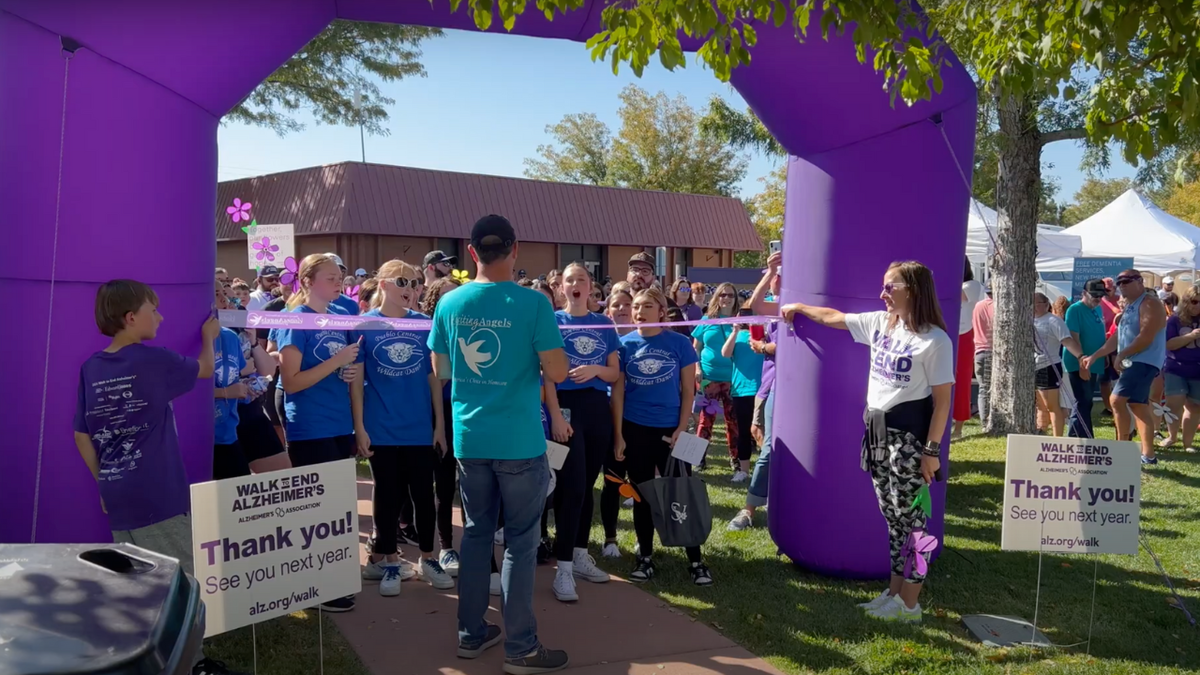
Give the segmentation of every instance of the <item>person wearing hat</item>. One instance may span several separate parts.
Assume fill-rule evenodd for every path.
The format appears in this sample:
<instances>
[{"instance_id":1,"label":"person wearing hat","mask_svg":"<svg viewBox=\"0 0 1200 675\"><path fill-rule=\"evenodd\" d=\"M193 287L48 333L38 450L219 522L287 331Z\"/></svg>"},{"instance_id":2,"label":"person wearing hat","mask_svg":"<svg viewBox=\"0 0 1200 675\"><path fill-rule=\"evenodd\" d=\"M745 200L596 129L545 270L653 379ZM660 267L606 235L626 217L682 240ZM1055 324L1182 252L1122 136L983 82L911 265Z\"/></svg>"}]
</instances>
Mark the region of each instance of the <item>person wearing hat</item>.
<instances>
[{"instance_id":1,"label":"person wearing hat","mask_svg":"<svg viewBox=\"0 0 1200 675\"><path fill-rule=\"evenodd\" d=\"M340 311L340 313L350 315L359 315L360 309L357 302L342 292L339 296L329 303L332 306L338 308L334 311ZM335 253L330 252L325 254L336 263L343 278L347 275L347 268L341 258Z\"/></svg>"},{"instance_id":2,"label":"person wearing hat","mask_svg":"<svg viewBox=\"0 0 1200 675\"><path fill-rule=\"evenodd\" d=\"M426 254L423 260L423 271L425 278L425 286L429 287L438 279L450 276L458 261L456 256L447 256L442 250L434 250Z\"/></svg>"},{"instance_id":3,"label":"person wearing hat","mask_svg":"<svg viewBox=\"0 0 1200 675\"><path fill-rule=\"evenodd\" d=\"M355 272L355 279L357 284L362 284L368 279L368 275L367 271L363 268L358 268Z\"/></svg>"},{"instance_id":4,"label":"person wearing hat","mask_svg":"<svg viewBox=\"0 0 1200 675\"><path fill-rule=\"evenodd\" d=\"M1162 278L1161 285L1157 292L1160 301L1165 301L1169 294L1173 293L1174 281L1172 276L1168 275Z\"/></svg>"},{"instance_id":5,"label":"person wearing hat","mask_svg":"<svg viewBox=\"0 0 1200 675\"><path fill-rule=\"evenodd\" d=\"M551 303L541 292L519 286L511 280L519 251L515 231L506 218L488 214L473 225L468 251L479 269L474 280L439 300L428 341L437 377L452 382L452 423L465 525L459 556L458 657L476 659L489 648L505 641L505 672L539 673L564 669L569 664L566 652L545 649L539 641L533 603L537 546L540 538L540 523L550 478L542 416L542 382L563 383L570 367ZM504 519L505 558L503 567L504 629L486 622L493 542L501 511Z\"/></svg>"},{"instance_id":6,"label":"person wearing hat","mask_svg":"<svg viewBox=\"0 0 1200 675\"><path fill-rule=\"evenodd\" d=\"M256 285L257 289L250 294L247 309L254 311L259 311L274 298L272 292L279 284L280 271L276 266L266 265L259 269Z\"/></svg>"},{"instance_id":7,"label":"person wearing hat","mask_svg":"<svg viewBox=\"0 0 1200 675\"><path fill-rule=\"evenodd\" d=\"M1108 295L1103 279L1092 279L1085 282L1082 299L1071 305L1066 311L1065 322L1072 335L1080 344L1084 354L1091 354L1097 351L1104 345L1106 334L1100 302ZM1093 363L1089 369L1083 369L1078 359L1068 351L1063 353L1063 363L1075 401L1069 415L1070 436L1081 438L1093 438L1094 434L1091 416L1093 401L1100 379L1104 372L1105 364L1103 360Z\"/></svg>"},{"instance_id":8,"label":"person wearing hat","mask_svg":"<svg viewBox=\"0 0 1200 675\"><path fill-rule=\"evenodd\" d=\"M1090 368L1093 363L1114 352L1114 364L1120 375L1114 387L1111 400L1116 426L1118 440L1130 440L1132 428L1131 414L1136 419L1138 435L1142 448L1141 462L1145 465L1156 465L1158 461L1155 455L1154 432L1157 425L1150 406L1150 390L1166 359L1166 318L1164 308L1156 293L1146 288L1138 270L1130 269L1120 273L1116 279L1116 285L1126 303L1114 335L1107 340L1104 346L1081 361L1081 367Z\"/></svg>"},{"instance_id":9,"label":"person wearing hat","mask_svg":"<svg viewBox=\"0 0 1200 675\"><path fill-rule=\"evenodd\" d=\"M628 262L627 280L635 294L654 285L656 280L655 271L655 257L647 252L641 251L629 258Z\"/></svg>"}]
</instances>

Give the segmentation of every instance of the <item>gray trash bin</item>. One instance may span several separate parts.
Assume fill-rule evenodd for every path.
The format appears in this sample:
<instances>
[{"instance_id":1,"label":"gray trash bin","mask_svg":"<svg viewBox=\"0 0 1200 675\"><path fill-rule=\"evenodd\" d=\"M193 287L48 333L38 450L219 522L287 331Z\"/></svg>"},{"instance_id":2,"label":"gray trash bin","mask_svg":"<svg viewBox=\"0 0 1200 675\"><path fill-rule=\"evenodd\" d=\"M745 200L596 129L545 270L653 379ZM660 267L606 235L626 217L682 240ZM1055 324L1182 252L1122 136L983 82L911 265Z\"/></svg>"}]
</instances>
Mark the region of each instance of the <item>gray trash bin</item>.
<instances>
[{"instance_id":1,"label":"gray trash bin","mask_svg":"<svg viewBox=\"0 0 1200 675\"><path fill-rule=\"evenodd\" d=\"M183 675L190 672L204 635L204 609L197 582L183 571L176 560L128 544L46 545L0 545L0 675Z\"/></svg>"}]
</instances>

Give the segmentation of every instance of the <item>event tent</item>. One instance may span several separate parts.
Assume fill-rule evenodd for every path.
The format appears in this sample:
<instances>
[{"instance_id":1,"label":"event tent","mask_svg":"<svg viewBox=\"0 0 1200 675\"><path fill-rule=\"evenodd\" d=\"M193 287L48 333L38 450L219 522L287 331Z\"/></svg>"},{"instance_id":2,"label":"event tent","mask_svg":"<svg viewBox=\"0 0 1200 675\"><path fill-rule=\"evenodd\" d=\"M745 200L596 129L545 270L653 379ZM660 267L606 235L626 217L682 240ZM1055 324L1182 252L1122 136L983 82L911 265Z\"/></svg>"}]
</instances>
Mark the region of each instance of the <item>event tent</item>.
<instances>
[{"instance_id":1,"label":"event tent","mask_svg":"<svg viewBox=\"0 0 1200 675\"><path fill-rule=\"evenodd\" d=\"M1084 255L1088 257L1134 257L1134 265L1138 270L1160 274L1182 270L1194 270L1200 267L1200 228L1164 212L1149 199L1130 189L1098 212L1063 232L1082 238Z\"/></svg>"},{"instance_id":2,"label":"event tent","mask_svg":"<svg viewBox=\"0 0 1200 675\"><path fill-rule=\"evenodd\" d=\"M1073 259L1081 255L1082 246L1080 238L1067 233L1053 226L1038 224L1038 231L1036 267L1038 271L1072 271L1074 263ZM997 212L974 199L971 204L968 219L967 245L966 250L968 259L974 264L983 265L994 250L994 240L998 218Z\"/></svg>"}]
</instances>

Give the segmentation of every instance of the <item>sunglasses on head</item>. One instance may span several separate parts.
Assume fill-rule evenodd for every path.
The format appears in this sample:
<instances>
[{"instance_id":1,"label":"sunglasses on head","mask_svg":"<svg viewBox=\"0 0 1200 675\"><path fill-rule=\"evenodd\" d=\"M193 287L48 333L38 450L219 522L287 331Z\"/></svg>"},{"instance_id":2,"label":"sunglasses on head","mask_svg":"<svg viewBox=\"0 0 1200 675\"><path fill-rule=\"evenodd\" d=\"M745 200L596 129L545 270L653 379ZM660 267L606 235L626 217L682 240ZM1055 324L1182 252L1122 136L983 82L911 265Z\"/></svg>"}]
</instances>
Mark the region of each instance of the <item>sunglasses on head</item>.
<instances>
[{"instance_id":1,"label":"sunglasses on head","mask_svg":"<svg viewBox=\"0 0 1200 675\"><path fill-rule=\"evenodd\" d=\"M423 280L419 279L409 279L401 277L398 277L391 280L394 285L399 288L403 288L410 287L415 289L423 284Z\"/></svg>"},{"instance_id":2,"label":"sunglasses on head","mask_svg":"<svg viewBox=\"0 0 1200 675\"><path fill-rule=\"evenodd\" d=\"M882 287L882 292L886 294L892 294L895 290L907 288L907 284L900 282L895 282L891 283L885 283Z\"/></svg>"}]
</instances>

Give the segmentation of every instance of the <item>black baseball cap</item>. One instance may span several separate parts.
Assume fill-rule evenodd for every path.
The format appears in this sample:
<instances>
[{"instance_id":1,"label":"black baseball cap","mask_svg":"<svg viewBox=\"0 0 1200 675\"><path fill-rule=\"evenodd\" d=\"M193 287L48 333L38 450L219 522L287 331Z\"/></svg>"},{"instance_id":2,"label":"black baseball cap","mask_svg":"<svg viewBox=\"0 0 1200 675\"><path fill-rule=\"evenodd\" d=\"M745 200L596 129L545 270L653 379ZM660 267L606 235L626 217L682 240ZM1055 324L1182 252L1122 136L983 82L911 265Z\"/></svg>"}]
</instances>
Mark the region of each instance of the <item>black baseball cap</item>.
<instances>
[{"instance_id":1,"label":"black baseball cap","mask_svg":"<svg viewBox=\"0 0 1200 675\"><path fill-rule=\"evenodd\" d=\"M637 265L644 265L648 267L653 271L655 268L655 258L650 254L643 251L635 254L628 260L627 265L631 268Z\"/></svg>"},{"instance_id":2,"label":"black baseball cap","mask_svg":"<svg viewBox=\"0 0 1200 675\"><path fill-rule=\"evenodd\" d=\"M444 262L453 266L457 264L457 257L453 256L447 256L442 250L435 250L426 254L423 261L423 265L427 267L431 265L442 263Z\"/></svg>"},{"instance_id":3,"label":"black baseball cap","mask_svg":"<svg viewBox=\"0 0 1200 675\"><path fill-rule=\"evenodd\" d=\"M280 276L280 270L275 266L271 265L267 265L260 268L258 272L258 277L276 277Z\"/></svg>"},{"instance_id":4,"label":"black baseball cap","mask_svg":"<svg viewBox=\"0 0 1200 675\"><path fill-rule=\"evenodd\" d=\"M1108 289L1104 280L1099 278L1086 281L1084 287L1085 292L1095 298L1101 298L1108 295Z\"/></svg>"},{"instance_id":5,"label":"black baseball cap","mask_svg":"<svg viewBox=\"0 0 1200 675\"><path fill-rule=\"evenodd\" d=\"M500 251L510 249L517 240L514 229L507 219L499 215L491 214L478 220L474 225L471 232L471 245L477 250Z\"/></svg>"},{"instance_id":6,"label":"black baseball cap","mask_svg":"<svg viewBox=\"0 0 1200 675\"><path fill-rule=\"evenodd\" d=\"M525 278L527 277L527 273L525 269L520 269L518 272L518 277L521 278Z\"/></svg>"}]
</instances>

